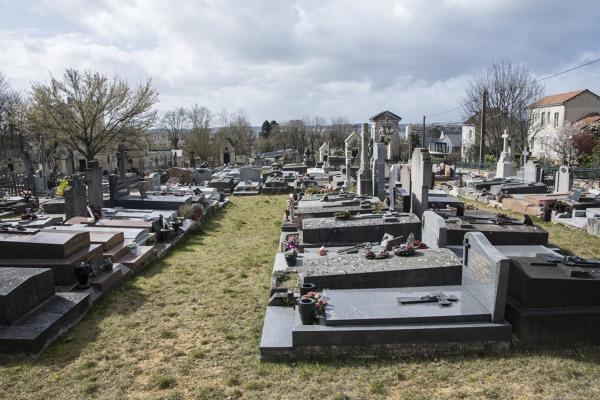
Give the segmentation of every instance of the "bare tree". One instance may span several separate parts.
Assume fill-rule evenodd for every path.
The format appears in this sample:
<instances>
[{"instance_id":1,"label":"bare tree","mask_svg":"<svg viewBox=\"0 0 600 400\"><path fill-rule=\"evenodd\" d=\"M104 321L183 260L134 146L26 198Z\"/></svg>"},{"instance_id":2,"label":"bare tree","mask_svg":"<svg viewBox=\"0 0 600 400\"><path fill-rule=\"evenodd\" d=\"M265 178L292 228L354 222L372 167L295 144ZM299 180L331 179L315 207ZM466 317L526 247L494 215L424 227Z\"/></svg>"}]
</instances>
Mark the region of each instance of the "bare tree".
<instances>
[{"instance_id":1,"label":"bare tree","mask_svg":"<svg viewBox=\"0 0 600 400\"><path fill-rule=\"evenodd\" d=\"M210 134L210 128L213 116L208 108L201 106L195 105L187 111L188 118L191 126L191 130L185 141L184 148L191 156L197 156L203 160L208 160L211 151L210 146L211 139Z\"/></svg>"},{"instance_id":2,"label":"bare tree","mask_svg":"<svg viewBox=\"0 0 600 400\"><path fill-rule=\"evenodd\" d=\"M145 132L155 121L156 113L152 108L158 100L158 95L152 87L150 79L140 83L133 89L116 74L110 79L99 72L85 71L81 73L74 69L66 69L62 81L52 77L49 84L35 83L32 88L34 106L48 117L40 121L47 125L42 128L55 132L68 147L79 152L91 161L99 153L112 147L118 142L141 140Z\"/></svg>"},{"instance_id":3,"label":"bare tree","mask_svg":"<svg viewBox=\"0 0 600 400\"><path fill-rule=\"evenodd\" d=\"M472 79L466 91L464 100L465 106L463 110L465 119L474 118L474 122L479 126L483 105L482 94L487 91L487 99L486 128L484 134L484 141L495 156L499 156L502 150L503 144L502 136L504 129L508 129L514 151L517 148L524 150L533 139L529 133L538 125L534 115L528 107L542 97L543 89L530 72L524 66L514 65L509 62L499 62L494 64L481 75Z\"/></svg>"},{"instance_id":4,"label":"bare tree","mask_svg":"<svg viewBox=\"0 0 600 400\"><path fill-rule=\"evenodd\" d=\"M351 128L351 125L345 117L341 116L331 120L331 124L327 127L326 132L326 137L329 144L331 148L344 149L344 141L348 135Z\"/></svg>"},{"instance_id":5,"label":"bare tree","mask_svg":"<svg viewBox=\"0 0 600 400\"><path fill-rule=\"evenodd\" d=\"M182 106L175 109L165 112L161 120L161 126L167 133L169 142L173 149L179 149L184 135L190 126L188 113Z\"/></svg>"},{"instance_id":6,"label":"bare tree","mask_svg":"<svg viewBox=\"0 0 600 400\"><path fill-rule=\"evenodd\" d=\"M546 158L557 159L564 165L570 165L574 158L576 149L575 146L575 141L580 133L580 129L576 126L566 121L559 129L555 136L548 138L550 141L545 147Z\"/></svg>"}]
</instances>

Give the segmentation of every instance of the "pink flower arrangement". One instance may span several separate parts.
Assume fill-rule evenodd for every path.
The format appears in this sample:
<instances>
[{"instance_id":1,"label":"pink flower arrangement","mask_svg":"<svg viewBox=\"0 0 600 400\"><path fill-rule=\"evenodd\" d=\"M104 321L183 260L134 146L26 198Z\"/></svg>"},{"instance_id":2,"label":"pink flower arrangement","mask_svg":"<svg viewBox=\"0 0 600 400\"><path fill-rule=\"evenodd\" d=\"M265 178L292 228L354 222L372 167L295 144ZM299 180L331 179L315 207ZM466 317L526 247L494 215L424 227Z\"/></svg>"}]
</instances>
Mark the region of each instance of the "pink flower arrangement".
<instances>
[{"instance_id":1,"label":"pink flower arrangement","mask_svg":"<svg viewBox=\"0 0 600 400\"><path fill-rule=\"evenodd\" d=\"M328 250L323 246L318 250L318 255L321 256L326 256L328 254Z\"/></svg>"},{"instance_id":2,"label":"pink flower arrangement","mask_svg":"<svg viewBox=\"0 0 600 400\"><path fill-rule=\"evenodd\" d=\"M312 291L302 296L302 298L310 298L315 300L315 305L316 313L319 315L323 315L325 310L326 305L328 304L324 297L323 298L322 294Z\"/></svg>"}]
</instances>

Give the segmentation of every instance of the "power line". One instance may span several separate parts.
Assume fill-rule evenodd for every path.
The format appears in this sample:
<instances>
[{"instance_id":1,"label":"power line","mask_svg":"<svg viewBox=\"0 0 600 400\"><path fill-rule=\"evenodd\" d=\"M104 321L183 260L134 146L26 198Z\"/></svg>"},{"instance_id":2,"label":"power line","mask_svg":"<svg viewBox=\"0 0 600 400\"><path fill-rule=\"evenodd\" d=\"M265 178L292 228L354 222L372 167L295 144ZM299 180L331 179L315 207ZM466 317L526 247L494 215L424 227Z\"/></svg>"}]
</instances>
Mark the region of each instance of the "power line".
<instances>
[{"instance_id":1,"label":"power line","mask_svg":"<svg viewBox=\"0 0 600 400\"><path fill-rule=\"evenodd\" d=\"M562 75L567 73L584 67L597 62L600 61L600 58L595 59L566 70L532 81L536 83L558 76ZM426 118L432 118L446 114L460 109L472 102L473 101L469 101L465 103L451 109L432 115L426 116Z\"/></svg>"}]
</instances>

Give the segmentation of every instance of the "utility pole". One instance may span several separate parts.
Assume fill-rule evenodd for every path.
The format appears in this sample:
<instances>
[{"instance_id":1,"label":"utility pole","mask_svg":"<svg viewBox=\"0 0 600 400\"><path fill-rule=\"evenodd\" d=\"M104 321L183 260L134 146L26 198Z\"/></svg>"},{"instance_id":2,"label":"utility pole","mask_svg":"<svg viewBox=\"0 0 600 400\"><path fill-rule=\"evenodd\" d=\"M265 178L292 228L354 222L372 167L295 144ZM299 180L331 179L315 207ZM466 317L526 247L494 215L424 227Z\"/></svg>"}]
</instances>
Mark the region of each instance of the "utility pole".
<instances>
[{"instance_id":1,"label":"utility pole","mask_svg":"<svg viewBox=\"0 0 600 400\"><path fill-rule=\"evenodd\" d=\"M425 147L425 132L426 120L426 116L423 116L422 134L422 147Z\"/></svg>"},{"instance_id":2,"label":"utility pole","mask_svg":"<svg viewBox=\"0 0 600 400\"><path fill-rule=\"evenodd\" d=\"M479 158L479 162L478 169L481 169L482 165L483 145L484 141L485 123L486 116L487 94L487 90L484 90L482 96L482 106L480 126L480 139Z\"/></svg>"}]
</instances>

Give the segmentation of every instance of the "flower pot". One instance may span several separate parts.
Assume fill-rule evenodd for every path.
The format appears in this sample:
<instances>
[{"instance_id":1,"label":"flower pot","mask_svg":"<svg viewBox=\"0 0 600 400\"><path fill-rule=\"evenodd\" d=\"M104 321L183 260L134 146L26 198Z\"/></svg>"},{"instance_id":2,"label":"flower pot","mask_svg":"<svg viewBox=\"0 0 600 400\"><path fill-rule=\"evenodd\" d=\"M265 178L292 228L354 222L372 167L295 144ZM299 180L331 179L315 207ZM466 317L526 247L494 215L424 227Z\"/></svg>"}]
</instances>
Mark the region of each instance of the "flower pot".
<instances>
[{"instance_id":1,"label":"flower pot","mask_svg":"<svg viewBox=\"0 0 600 400\"><path fill-rule=\"evenodd\" d=\"M295 266L297 261L297 254L296 254L288 256L288 255L285 256L286 264L291 267L291 266Z\"/></svg>"},{"instance_id":2,"label":"flower pot","mask_svg":"<svg viewBox=\"0 0 600 400\"><path fill-rule=\"evenodd\" d=\"M546 222L550 222L551 221L552 213L553 210L551 209L546 209L548 210L544 210L543 216L543 220Z\"/></svg>"},{"instance_id":3,"label":"flower pot","mask_svg":"<svg viewBox=\"0 0 600 400\"><path fill-rule=\"evenodd\" d=\"M301 320L303 325L311 325L314 323L315 315L315 300L311 298L301 298L298 303L298 307L300 315Z\"/></svg>"},{"instance_id":4,"label":"flower pot","mask_svg":"<svg viewBox=\"0 0 600 400\"><path fill-rule=\"evenodd\" d=\"M312 283L303 283L299 285L300 295L301 296L302 296L312 291L316 291L316 285Z\"/></svg>"}]
</instances>

